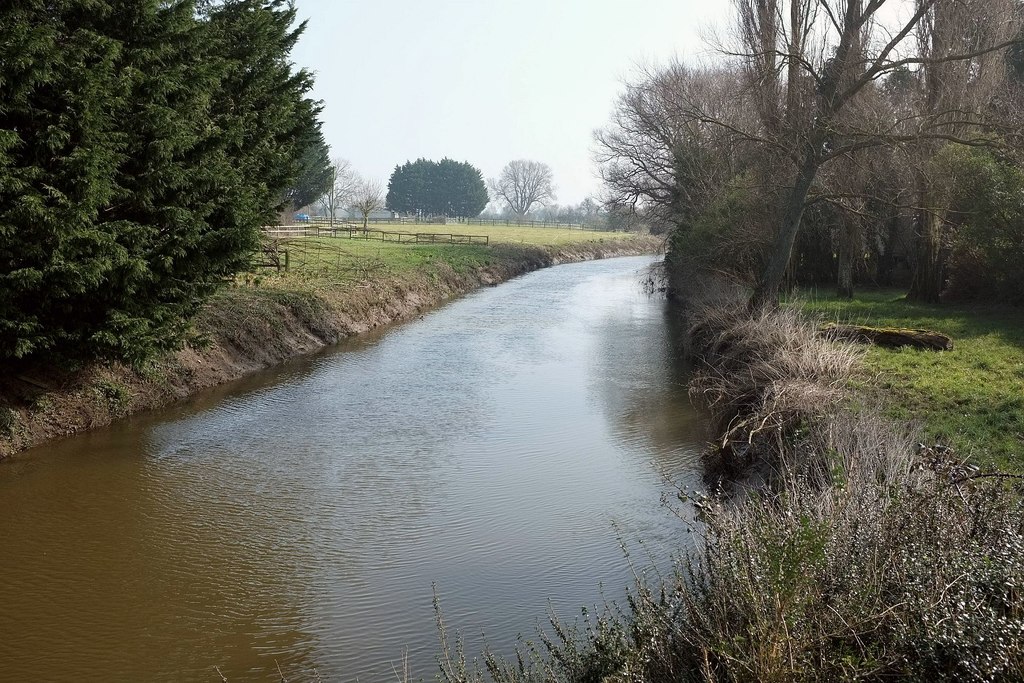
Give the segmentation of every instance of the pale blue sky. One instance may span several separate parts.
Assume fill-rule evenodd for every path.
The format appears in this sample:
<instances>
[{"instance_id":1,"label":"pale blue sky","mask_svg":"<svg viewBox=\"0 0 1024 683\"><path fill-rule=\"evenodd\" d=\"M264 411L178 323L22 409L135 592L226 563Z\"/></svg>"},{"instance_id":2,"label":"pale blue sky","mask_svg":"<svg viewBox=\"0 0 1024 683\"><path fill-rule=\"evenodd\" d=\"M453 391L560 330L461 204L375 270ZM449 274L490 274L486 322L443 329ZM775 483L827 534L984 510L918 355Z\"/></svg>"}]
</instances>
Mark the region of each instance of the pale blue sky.
<instances>
[{"instance_id":1,"label":"pale blue sky","mask_svg":"<svg viewBox=\"0 0 1024 683\"><path fill-rule=\"evenodd\" d=\"M324 132L333 154L349 159L361 174L386 182L394 166L409 159L447 157L476 164L488 178L496 175L508 160L526 158L547 162L554 171L559 203L576 203L600 190L592 158L592 131L606 124L623 81L642 63L663 63L675 55L688 58L705 54L700 31L726 14L729 0L491 0L296 0L300 16L311 21L292 58L317 74L314 96L325 101Z\"/></svg>"}]
</instances>

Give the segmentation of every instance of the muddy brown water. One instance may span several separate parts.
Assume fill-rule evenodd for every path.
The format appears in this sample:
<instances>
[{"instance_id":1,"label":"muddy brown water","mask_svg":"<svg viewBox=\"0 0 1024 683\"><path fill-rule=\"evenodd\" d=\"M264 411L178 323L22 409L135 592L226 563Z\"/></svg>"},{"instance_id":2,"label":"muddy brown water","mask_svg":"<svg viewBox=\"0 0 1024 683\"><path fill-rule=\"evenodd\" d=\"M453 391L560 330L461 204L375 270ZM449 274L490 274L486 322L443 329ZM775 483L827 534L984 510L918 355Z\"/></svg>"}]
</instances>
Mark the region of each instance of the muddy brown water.
<instances>
[{"instance_id":1,"label":"muddy brown water","mask_svg":"<svg viewBox=\"0 0 1024 683\"><path fill-rule=\"evenodd\" d=\"M669 478L698 488L703 424L686 397L686 371L672 353L672 332L662 299L645 296L639 283L650 256L559 266L476 292L415 321L221 388L181 405L23 454L0 465L0 681L220 681L215 666L231 681L278 681L277 665L290 681L311 680L313 668L327 681L394 681L405 652L414 678L434 679L438 646L431 598L435 585L447 625L464 633L471 654L487 643L508 653L518 633L530 638L552 613L571 622L584 606L621 598L632 579L622 544L638 567L663 567L685 533L661 503Z\"/></svg>"}]
</instances>

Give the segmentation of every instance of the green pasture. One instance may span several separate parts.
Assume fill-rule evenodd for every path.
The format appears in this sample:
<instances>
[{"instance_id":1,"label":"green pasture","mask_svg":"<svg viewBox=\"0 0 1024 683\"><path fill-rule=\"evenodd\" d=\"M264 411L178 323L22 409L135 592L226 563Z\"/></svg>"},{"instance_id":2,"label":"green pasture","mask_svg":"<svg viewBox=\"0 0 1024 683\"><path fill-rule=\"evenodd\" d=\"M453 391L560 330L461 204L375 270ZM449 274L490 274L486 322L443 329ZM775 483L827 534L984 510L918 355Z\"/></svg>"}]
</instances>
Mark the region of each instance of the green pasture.
<instances>
[{"instance_id":1,"label":"green pasture","mask_svg":"<svg viewBox=\"0 0 1024 683\"><path fill-rule=\"evenodd\" d=\"M853 301L839 299L831 295L805 292L800 299L803 309L823 320L867 325L930 329L950 335L954 340L954 351L944 352L868 347L865 362L869 376L863 380L869 396L879 401L891 417L919 423L927 440L954 446L959 454L982 466L1024 472L1024 309L988 306L920 304L906 301L903 292L889 290L858 293Z\"/></svg>"},{"instance_id":2,"label":"green pasture","mask_svg":"<svg viewBox=\"0 0 1024 683\"><path fill-rule=\"evenodd\" d=\"M433 224L421 223L399 223L373 222L368 225L369 230L390 231L412 233L425 233L486 236L491 243L504 243L556 247L574 243L627 239L631 237L630 233L587 230L575 228L543 227L470 223ZM347 221L339 224L362 229L361 221Z\"/></svg>"},{"instance_id":3,"label":"green pasture","mask_svg":"<svg viewBox=\"0 0 1024 683\"><path fill-rule=\"evenodd\" d=\"M280 279L325 276L338 277L344 279L362 279L378 275L394 276L420 270L432 270L444 264L459 272L489 265L494 258L494 248L481 244L413 244L354 239L343 237L299 237L280 240L277 245L280 254L278 258L283 263L287 252L287 272L276 273L274 268L263 268L264 274L273 274Z\"/></svg>"},{"instance_id":4,"label":"green pasture","mask_svg":"<svg viewBox=\"0 0 1024 683\"><path fill-rule=\"evenodd\" d=\"M430 232L488 236L492 243L503 243L522 244L553 247L559 247L575 243L630 239L632 235L624 233L548 227L506 226L468 223L430 226L393 225L379 228L386 230L400 230L412 232Z\"/></svg>"},{"instance_id":5,"label":"green pasture","mask_svg":"<svg viewBox=\"0 0 1024 683\"><path fill-rule=\"evenodd\" d=\"M488 244L402 243L374 239L353 238L342 232L336 237L294 236L273 240L277 253L268 259L265 254L255 260L263 266L255 266L250 276L284 278L288 275L305 277L326 276L347 279L362 279L376 275L399 275L419 270L431 271L444 264L459 273L490 265L501 259L503 247L536 247L548 249L568 248L574 244L619 243L636 239L635 234L625 233L586 231L577 229L460 224L447 225L399 224L376 223L370 229L403 232L487 236ZM276 268L269 266L273 261L281 264L280 277ZM287 251L287 274L284 272Z\"/></svg>"}]
</instances>

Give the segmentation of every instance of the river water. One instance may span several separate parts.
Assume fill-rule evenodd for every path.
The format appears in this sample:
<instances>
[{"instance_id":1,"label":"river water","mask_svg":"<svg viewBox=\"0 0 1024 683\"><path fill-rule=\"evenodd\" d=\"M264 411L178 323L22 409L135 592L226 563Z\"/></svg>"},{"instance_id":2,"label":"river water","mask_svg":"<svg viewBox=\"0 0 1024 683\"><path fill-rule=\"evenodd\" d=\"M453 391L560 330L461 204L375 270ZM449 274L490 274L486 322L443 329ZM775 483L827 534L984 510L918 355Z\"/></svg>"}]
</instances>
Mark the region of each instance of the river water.
<instances>
[{"instance_id":1,"label":"river water","mask_svg":"<svg viewBox=\"0 0 1024 683\"><path fill-rule=\"evenodd\" d=\"M435 586L448 627L464 632L471 654L487 643L508 653L518 633L530 637L552 613L571 622L584 606L621 598L632 577L621 546L630 547L635 566L662 566L673 543L679 544L681 525L661 504L669 478L682 485L699 486L702 425L686 397L686 369L675 360L665 302L642 292L640 277L654 259L642 256L559 266L475 292L418 320L223 387L189 402L20 455L0 467L0 681L220 681L215 666L231 681L278 681L278 664L289 680L310 680L313 668L329 681L394 681L405 652L414 677L434 678L438 648L431 596Z\"/></svg>"}]
</instances>

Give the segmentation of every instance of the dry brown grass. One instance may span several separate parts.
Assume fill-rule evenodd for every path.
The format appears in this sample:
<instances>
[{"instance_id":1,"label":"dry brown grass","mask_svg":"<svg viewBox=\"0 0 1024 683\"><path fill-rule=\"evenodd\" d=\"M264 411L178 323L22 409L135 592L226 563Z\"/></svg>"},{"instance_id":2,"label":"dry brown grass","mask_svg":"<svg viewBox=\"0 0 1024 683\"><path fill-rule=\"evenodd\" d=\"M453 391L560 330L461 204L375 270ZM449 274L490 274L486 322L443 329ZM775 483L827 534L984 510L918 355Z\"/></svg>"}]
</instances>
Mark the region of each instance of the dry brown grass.
<instances>
[{"instance_id":1,"label":"dry brown grass","mask_svg":"<svg viewBox=\"0 0 1024 683\"><path fill-rule=\"evenodd\" d=\"M788 446L795 432L817 418L837 412L845 396L845 386L862 353L855 345L825 340L817 334L815 328L792 310L764 310L751 315L743 304L692 307L689 316L692 350L700 362L691 385L691 394L711 412L713 432L721 435L712 456L713 469L730 478L753 469L767 476L776 477L811 466L820 467L821 463L795 462Z\"/></svg>"},{"instance_id":2,"label":"dry brown grass","mask_svg":"<svg viewBox=\"0 0 1024 683\"><path fill-rule=\"evenodd\" d=\"M526 643L516 659L485 658L488 678L499 681L634 682L701 681L727 682L852 681L1024 681L1024 495L1019 478L980 476L940 450L917 448L908 429L863 410L853 411L846 401L846 380L860 358L855 347L824 340L793 311L749 313L726 294L717 296L713 305L688 301L693 346L704 363L694 383L694 396L707 401L723 436L714 453L738 484L732 494L694 500L682 492L679 500L702 511L701 545L681 557L677 574L651 584L639 579L624 610L612 606L573 625L557 624L535 644ZM484 677L460 656L444 673L449 681L476 681Z\"/></svg>"}]
</instances>

